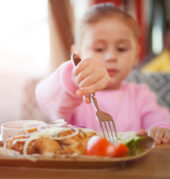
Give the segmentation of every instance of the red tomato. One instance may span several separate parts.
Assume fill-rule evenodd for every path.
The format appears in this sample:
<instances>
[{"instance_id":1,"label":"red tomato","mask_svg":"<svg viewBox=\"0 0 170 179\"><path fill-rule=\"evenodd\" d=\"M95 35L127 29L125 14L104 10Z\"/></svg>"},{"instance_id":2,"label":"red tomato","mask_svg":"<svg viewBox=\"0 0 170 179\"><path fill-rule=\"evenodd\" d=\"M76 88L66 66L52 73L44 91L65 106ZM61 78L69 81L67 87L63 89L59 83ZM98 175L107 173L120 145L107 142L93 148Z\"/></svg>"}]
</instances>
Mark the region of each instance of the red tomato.
<instances>
[{"instance_id":1,"label":"red tomato","mask_svg":"<svg viewBox=\"0 0 170 179\"><path fill-rule=\"evenodd\" d=\"M88 155L103 156L107 156L107 152L106 148L111 144L104 138L99 136L95 136L91 137L86 146L86 154Z\"/></svg>"},{"instance_id":2,"label":"red tomato","mask_svg":"<svg viewBox=\"0 0 170 179\"><path fill-rule=\"evenodd\" d=\"M105 138L98 136L93 136L88 142L86 146L86 150L85 154L88 155L101 156L118 157L127 155L129 149L128 148L125 144L118 143L113 145L106 140Z\"/></svg>"},{"instance_id":3,"label":"red tomato","mask_svg":"<svg viewBox=\"0 0 170 179\"><path fill-rule=\"evenodd\" d=\"M126 156L128 153L129 149L126 145L121 143L118 143L113 145L114 146L114 150L112 154L111 153L112 157L119 157Z\"/></svg>"}]
</instances>

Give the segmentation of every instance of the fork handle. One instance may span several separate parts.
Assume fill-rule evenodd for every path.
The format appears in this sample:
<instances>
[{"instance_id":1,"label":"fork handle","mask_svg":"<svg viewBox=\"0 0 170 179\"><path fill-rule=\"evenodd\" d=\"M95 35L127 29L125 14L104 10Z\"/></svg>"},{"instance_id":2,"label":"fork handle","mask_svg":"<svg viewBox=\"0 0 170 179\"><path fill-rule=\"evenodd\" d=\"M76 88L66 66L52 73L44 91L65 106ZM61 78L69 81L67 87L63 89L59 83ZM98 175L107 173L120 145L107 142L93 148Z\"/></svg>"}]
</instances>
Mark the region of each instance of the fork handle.
<instances>
[{"instance_id":1,"label":"fork handle","mask_svg":"<svg viewBox=\"0 0 170 179\"><path fill-rule=\"evenodd\" d=\"M74 67L78 65L78 64L81 60L79 56L77 54L73 53L71 55L71 60L74 66ZM95 97L95 93L90 94L87 96L89 96L94 107L96 111L99 110L99 109L96 98Z\"/></svg>"},{"instance_id":2,"label":"fork handle","mask_svg":"<svg viewBox=\"0 0 170 179\"><path fill-rule=\"evenodd\" d=\"M73 53L71 55L71 60L74 66L75 68L81 60L79 56L77 54Z\"/></svg>"},{"instance_id":3,"label":"fork handle","mask_svg":"<svg viewBox=\"0 0 170 179\"><path fill-rule=\"evenodd\" d=\"M89 96L94 107L97 113L98 110L100 110L96 99L95 97L95 93L90 94L87 96Z\"/></svg>"}]
</instances>

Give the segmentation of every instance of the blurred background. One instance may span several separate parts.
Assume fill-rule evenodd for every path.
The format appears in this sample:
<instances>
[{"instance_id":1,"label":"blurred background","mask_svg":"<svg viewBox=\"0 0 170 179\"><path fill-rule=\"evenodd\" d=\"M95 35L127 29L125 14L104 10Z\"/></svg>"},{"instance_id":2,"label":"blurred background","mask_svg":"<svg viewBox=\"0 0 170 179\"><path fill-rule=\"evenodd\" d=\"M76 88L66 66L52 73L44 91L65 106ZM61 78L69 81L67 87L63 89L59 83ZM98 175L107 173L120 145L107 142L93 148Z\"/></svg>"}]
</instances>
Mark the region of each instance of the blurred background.
<instances>
[{"instance_id":1,"label":"blurred background","mask_svg":"<svg viewBox=\"0 0 170 179\"><path fill-rule=\"evenodd\" d=\"M22 119L35 119L48 120L40 110L35 100L34 91L36 85L40 80L53 71L62 63L70 58L70 48L74 41L73 33L74 29L74 23L81 18L88 8L94 4L105 2L112 2L118 7L125 10L135 18L139 25L141 34L139 39L139 43L141 47L140 58L140 62L136 70L128 79L139 83L144 82L148 83L157 94L159 102L170 109L170 0L28 0L0 0L0 85L0 122Z\"/></svg>"}]
</instances>

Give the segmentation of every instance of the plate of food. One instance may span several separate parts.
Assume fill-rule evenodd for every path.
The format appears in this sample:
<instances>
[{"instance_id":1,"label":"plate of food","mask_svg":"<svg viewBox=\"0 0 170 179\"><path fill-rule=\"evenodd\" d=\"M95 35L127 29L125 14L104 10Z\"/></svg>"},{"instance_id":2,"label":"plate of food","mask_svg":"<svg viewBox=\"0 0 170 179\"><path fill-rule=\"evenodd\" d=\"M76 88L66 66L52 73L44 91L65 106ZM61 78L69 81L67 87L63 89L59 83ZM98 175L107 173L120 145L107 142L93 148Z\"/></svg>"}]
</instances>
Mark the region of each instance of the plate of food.
<instances>
[{"instance_id":1,"label":"plate of food","mask_svg":"<svg viewBox=\"0 0 170 179\"><path fill-rule=\"evenodd\" d=\"M140 158L146 155L151 151L154 146L154 142L152 138L148 136L140 136L133 132L126 132L118 133L118 143L114 144L110 143L98 133L90 129L76 127L69 125L65 123L61 125L56 124L45 125L41 125L41 127L35 127L33 124L33 130L30 130L30 126L26 125L27 127L29 126L29 130L22 130L26 132L21 133L23 134L8 136L3 145L3 147L1 143L0 152L0 166L21 167L35 167L58 168L103 168L112 167L116 164L122 162L128 161L132 161Z\"/></svg>"}]
</instances>

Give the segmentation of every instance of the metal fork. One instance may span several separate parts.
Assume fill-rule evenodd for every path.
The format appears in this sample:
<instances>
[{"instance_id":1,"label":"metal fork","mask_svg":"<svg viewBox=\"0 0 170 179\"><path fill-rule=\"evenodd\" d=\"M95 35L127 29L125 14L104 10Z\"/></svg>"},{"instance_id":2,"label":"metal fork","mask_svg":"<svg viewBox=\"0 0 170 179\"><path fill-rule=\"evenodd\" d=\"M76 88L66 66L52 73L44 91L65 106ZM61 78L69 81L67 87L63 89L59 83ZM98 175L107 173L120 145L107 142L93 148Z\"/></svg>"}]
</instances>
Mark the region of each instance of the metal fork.
<instances>
[{"instance_id":1,"label":"metal fork","mask_svg":"<svg viewBox=\"0 0 170 179\"><path fill-rule=\"evenodd\" d=\"M103 136L108 140L109 140L110 143L117 143L118 141L117 133L115 124L113 119L112 116L105 112L101 111L98 105L97 101L95 97L95 93L87 95L90 97L90 98L94 108L95 108L96 113L96 117L100 125L101 131L102 129ZM72 53L71 58L72 62L74 66L74 67L81 61L80 57L76 54Z\"/></svg>"}]
</instances>

